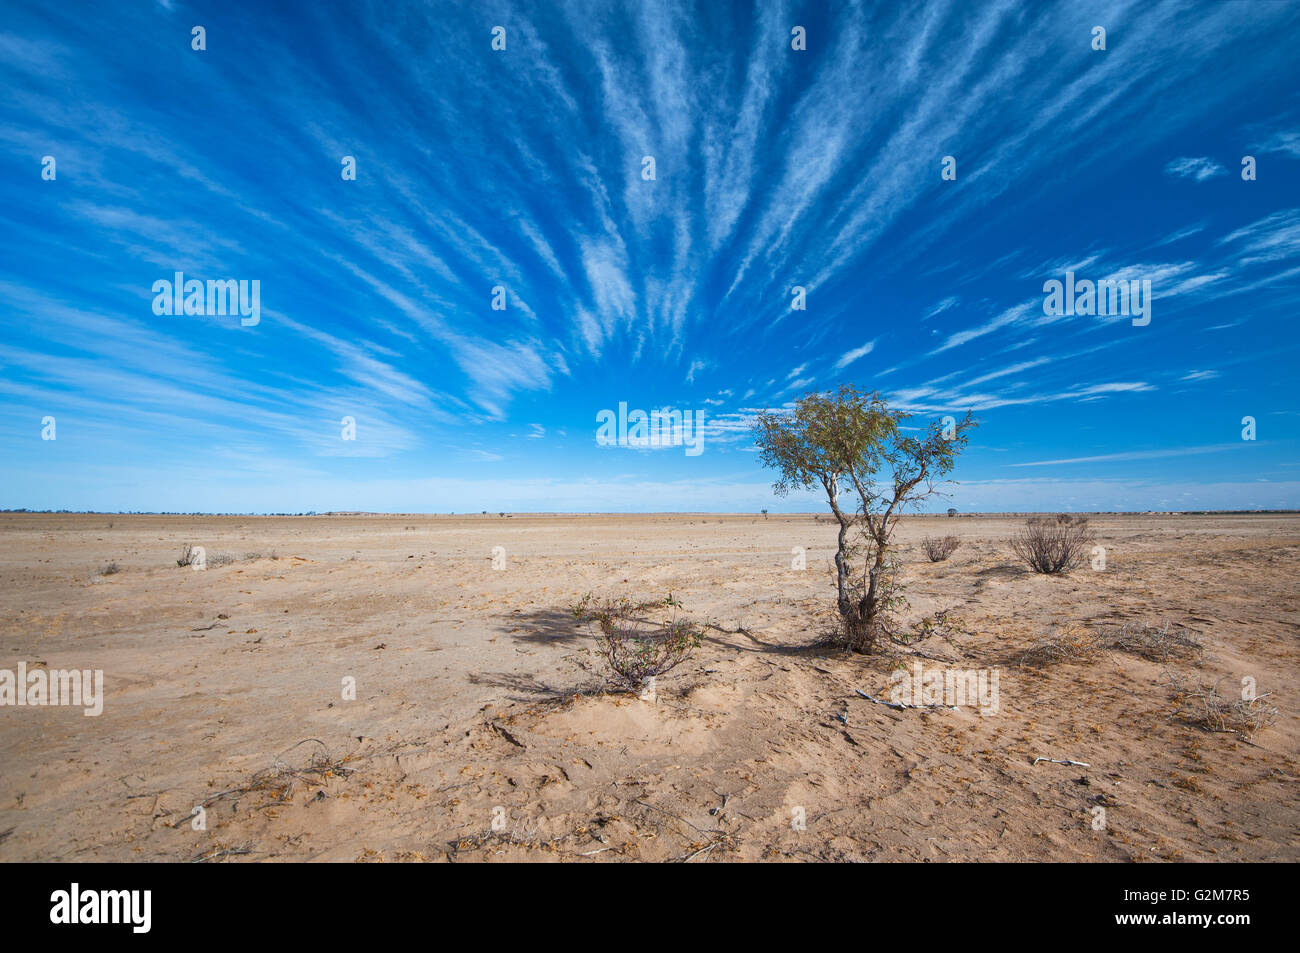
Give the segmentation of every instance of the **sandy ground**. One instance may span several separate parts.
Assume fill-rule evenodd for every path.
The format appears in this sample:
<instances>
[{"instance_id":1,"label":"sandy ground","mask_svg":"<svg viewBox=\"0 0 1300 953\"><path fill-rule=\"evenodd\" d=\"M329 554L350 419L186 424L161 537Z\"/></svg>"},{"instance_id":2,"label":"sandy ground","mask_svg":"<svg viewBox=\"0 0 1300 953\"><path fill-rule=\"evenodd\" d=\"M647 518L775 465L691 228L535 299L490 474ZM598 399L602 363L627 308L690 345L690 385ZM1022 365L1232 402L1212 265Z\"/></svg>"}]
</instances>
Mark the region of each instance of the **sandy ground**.
<instances>
[{"instance_id":1,"label":"sandy ground","mask_svg":"<svg viewBox=\"0 0 1300 953\"><path fill-rule=\"evenodd\" d=\"M534 517L339 516L304 518L0 515L0 668L103 669L105 706L98 718L69 707L0 707L0 860L691 860L1300 860L1296 711L1300 609L1300 516L1111 516L1094 518L1107 568L1043 578L1018 567L1007 543L1021 520L995 517L911 518L898 532L914 615L951 607L970 631L870 658L844 656L816 645L831 618L833 526L808 516ZM692 659L659 681L653 702L604 690L589 635L566 611L586 591L657 599L670 592L695 616L718 625ZM1071 626L1091 630L1124 622L1174 623L1204 641L1203 657L1153 661L1120 651L1034 669L1019 663L1031 643ZM887 699L890 671L912 663L999 673L999 710L892 709L857 696L856 689ZM1201 730L1176 712L1168 675L1234 692L1250 676L1282 716L1252 739ZM924 562L917 543L934 533L956 533L964 543L947 563ZM209 567L201 572L175 565L184 542L205 546ZM807 570L791 569L793 547L807 548ZM1088 768L1032 761L1039 756L1088 762ZM344 678L356 679L355 701L343 699ZM496 546L504 547L505 569L492 568Z\"/></svg>"}]
</instances>

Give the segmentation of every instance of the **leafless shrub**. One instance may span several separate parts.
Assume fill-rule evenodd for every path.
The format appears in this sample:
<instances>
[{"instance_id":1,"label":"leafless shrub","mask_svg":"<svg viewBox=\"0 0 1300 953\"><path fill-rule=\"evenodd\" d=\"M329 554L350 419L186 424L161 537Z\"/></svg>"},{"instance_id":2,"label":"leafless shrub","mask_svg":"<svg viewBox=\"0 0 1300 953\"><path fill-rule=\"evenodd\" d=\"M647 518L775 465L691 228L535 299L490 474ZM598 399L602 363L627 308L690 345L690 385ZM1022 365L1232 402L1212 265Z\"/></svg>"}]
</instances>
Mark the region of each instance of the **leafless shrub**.
<instances>
[{"instance_id":1,"label":"leafless shrub","mask_svg":"<svg viewBox=\"0 0 1300 953\"><path fill-rule=\"evenodd\" d=\"M1241 697L1234 700L1219 694L1217 689L1223 678L1208 687L1191 685L1183 676L1167 673L1176 708L1175 715L1185 722L1210 732L1238 734L1249 741L1258 731L1275 723L1280 717L1279 710L1265 701L1272 693L1248 697Z\"/></svg>"},{"instance_id":2,"label":"leafless shrub","mask_svg":"<svg viewBox=\"0 0 1300 953\"><path fill-rule=\"evenodd\" d=\"M947 536L937 539L933 539L927 536L922 540L922 549L924 553L931 562L937 562L947 560L960 545L960 540L954 536Z\"/></svg>"},{"instance_id":3,"label":"leafless shrub","mask_svg":"<svg viewBox=\"0 0 1300 953\"><path fill-rule=\"evenodd\" d=\"M196 557L194 548L191 544L186 543L183 548L182 555L177 561L178 567L186 567L192 565Z\"/></svg>"},{"instance_id":4,"label":"leafless shrub","mask_svg":"<svg viewBox=\"0 0 1300 953\"><path fill-rule=\"evenodd\" d=\"M1037 641L1020 656L1018 664L1022 667L1042 668L1051 664L1089 661L1105 649L1104 638L1080 625L1068 624L1056 629L1052 634Z\"/></svg>"},{"instance_id":5,"label":"leafless shrub","mask_svg":"<svg viewBox=\"0 0 1300 953\"><path fill-rule=\"evenodd\" d=\"M1036 642L1020 656L1019 665L1039 668L1059 662L1080 662L1110 651L1118 651L1161 662L1175 658L1200 659L1204 647L1196 637L1174 627L1167 621L1160 626L1144 623L1127 622L1121 625L1089 630L1078 624L1069 624L1058 628L1050 635Z\"/></svg>"},{"instance_id":6,"label":"leafless shrub","mask_svg":"<svg viewBox=\"0 0 1300 953\"><path fill-rule=\"evenodd\" d=\"M229 554L220 553L208 557L206 562L208 567L218 567L236 562L236 557Z\"/></svg>"},{"instance_id":7,"label":"leafless shrub","mask_svg":"<svg viewBox=\"0 0 1300 953\"><path fill-rule=\"evenodd\" d=\"M678 615L682 607L670 594L662 601L635 603L624 596L597 602L589 592L571 609L576 620L594 625L600 654L609 668L611 679L628 691L639 693L645 689L651 678L666 673L688 658L701 643L706 625L697 625ZM657 621L651 613L665 609L673 614Z\"/></svg>"},{"instance_id":8,"label":"leafless shrub","mask_svg":"<svg viewBox=\"0 0 1300 953\"><path fill-rule=\"evenodd\" d=\"M1193 635L1172 627L1167 620L1159 627L1150 624L1127 622L1118 627L1105 632L1102 637L1109 647L1154 661L1164 662L1174 657L1200 658L1204 651L1202 643Z\"/></svg>"},{"instance_id":9,"label":"leafless shrub","mask_svg":"<svg viewBox=\"0 0 1300 953\"><path fill-rule=\"evenodd\" d=\"M1058 574L1075 568L1083 561L1087 548L1095 539L1086 518L1061 513L1055 517L1033 516L1027 520L1025 529L1012 540L1012 549L1035 573Z\"/></svg>"},{"instance_id":10,"label":"leafless shrub","mask_svg":"<svg viewBox=\"0 0 1300 953\"><path fill-rule=\"evenodd\" d=\"M109 563L100 570L100 575L106 576L120 572L120 566L114 561Z\"/></svg>"}]
</instances>

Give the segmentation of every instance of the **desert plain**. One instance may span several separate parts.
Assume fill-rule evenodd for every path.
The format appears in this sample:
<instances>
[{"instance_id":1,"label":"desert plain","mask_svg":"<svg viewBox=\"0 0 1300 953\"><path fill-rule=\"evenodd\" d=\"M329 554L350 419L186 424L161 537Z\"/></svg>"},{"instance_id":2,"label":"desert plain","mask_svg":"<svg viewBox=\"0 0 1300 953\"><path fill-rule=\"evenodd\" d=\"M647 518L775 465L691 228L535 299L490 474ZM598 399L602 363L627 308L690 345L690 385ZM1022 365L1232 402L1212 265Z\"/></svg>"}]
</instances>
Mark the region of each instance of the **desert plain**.
<instances>
[{"instance_id":1,"label":"desert plain","mask_svg":"<svg viewBox=\"0 0 1300 953\"><path fill-rule=\"evenodd\" d=\"M947 608L966 631L864 656L844 655L823 643L833 620L835 526L811 515L337 515L304 517L97 515L0 513L0 668L103 670L103 713L88 718L79 707L0 707L0 861L756 861L1294 861L1300 858L1300 808L1295 711L1300 662L1300 514L1101 515L1091 518L1106 560L1057 577L1029 573L1009 547L1022 516L908 516L896 537L913 618ZM652 699L616 690L604 679L593 636L568 610L586 592L654 600L671 594L709 635L689 660L657 680ZM998 672L998 709L896 708L864 698L890 699L891 673L917 666ZM1246 678L1277 712L1276 721L1252 734L1211 730L1188 715L1173 686L1212 686L1234 698ZM1201 649L1158 658L1115 649L1044 662L1043 643L1124 626L1169 626ZM930 563L919 550L922 537L950 534L962 541L948 561ZM185 543L205 548L206 569L176 565Z\"/></svg>"}]
</instances>

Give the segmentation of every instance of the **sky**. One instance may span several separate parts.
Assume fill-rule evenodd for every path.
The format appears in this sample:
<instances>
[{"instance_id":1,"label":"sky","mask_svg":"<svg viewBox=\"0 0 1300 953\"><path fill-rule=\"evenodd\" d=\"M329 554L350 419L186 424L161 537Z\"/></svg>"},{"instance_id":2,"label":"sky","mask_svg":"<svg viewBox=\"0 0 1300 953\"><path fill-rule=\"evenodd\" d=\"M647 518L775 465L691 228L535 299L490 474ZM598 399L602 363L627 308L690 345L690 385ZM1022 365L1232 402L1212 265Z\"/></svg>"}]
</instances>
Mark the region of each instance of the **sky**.
<instances>
[{"instance_id":1,"label":"sky","mask_svg":"<svg viewBox=\"0 0 1300 953\"><path fill-rule=\"evenodd\" d=\"M826 505L813 494L775 497L749 431L754 414L845 383L881 392L917 425L971 411L981 422L936 510L983 511L1300 508L1300 404L1296 384L1300 254L1300 4L1287 2L927 3L424 2L4 3L0 41L0 508L236 512L813 511ZM1145 316L1048 313L1046 282L1121 279L1151 289ZM694 447L609 445L598 431L619 409L704 414ZM174 274L186 280L246 282L246 314L172 312Z\"/></svg>"}]
</instances>

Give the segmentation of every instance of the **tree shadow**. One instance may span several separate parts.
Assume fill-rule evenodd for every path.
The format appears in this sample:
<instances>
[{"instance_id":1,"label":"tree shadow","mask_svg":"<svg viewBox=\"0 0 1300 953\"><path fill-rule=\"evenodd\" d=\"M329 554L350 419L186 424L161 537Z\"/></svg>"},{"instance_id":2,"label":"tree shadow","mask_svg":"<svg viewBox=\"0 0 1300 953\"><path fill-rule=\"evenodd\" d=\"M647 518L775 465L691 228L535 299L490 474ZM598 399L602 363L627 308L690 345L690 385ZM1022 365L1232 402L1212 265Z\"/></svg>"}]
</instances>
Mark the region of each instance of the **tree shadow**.
<instances>
[{"instance_id":1,"label":"tree shadow","mask_svg":"<svg viewBox=\"0 0 1300 953\"><path fill-rule=\"evenodd\" d=\"M571 611L557 608L541 608L529 610L515 610L504 622L504 631L518 642L535 645L558 645L571 648L593 641L585 625L576 619Z\"/></svg>"},{"instance_id":2,"label":"tree shadow","mask_svg":"<svg viewBox=\"0 0 1300 953\"><path fill-rule=\"evenodd\" d=\"M551 608L513 612L502 626L506 634L518 642L534 646L543 645L554 645L572 649L582 647L596 648L596 641L587 624L576 620L571 611ZM710 623L706 629L706 640L739 651L754 651L776 655L791 656L824 654L826 647L826 634L819 631L813 640L806 643L790 644L765 640L745 627L726 629Z\"/></svg>"},{"instance_id":3,"label":"tree shadow","mask_svg":"<svg viewBox=\"0 0 1300 953\"><path fill-rule=\"evenodd\" d=\"M539 699L559 700L577 696L604 694L608 689L598 680L589 677L575 684L558 685L549 683L529 673L492 672L488 673L472 673L467 677L471 684L488 686L505 689L511 701L526 702L535 702Z\"/></svg>"},{"instance_id":4,"label":"tree shadow","mask_svg":"<svg viewBox=\"0 0 1300 953\"><path fill-rule=\"evenodd\" d=\"M709 625L710 641L741 651L754 651L766 654L785 656L823 656L831 647L829 632L819 630L813 640L805 643L790 644L764 640L745 627L727 629L714 625Z\"/></svg>"}]
</instances>

